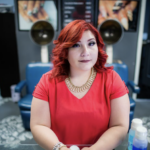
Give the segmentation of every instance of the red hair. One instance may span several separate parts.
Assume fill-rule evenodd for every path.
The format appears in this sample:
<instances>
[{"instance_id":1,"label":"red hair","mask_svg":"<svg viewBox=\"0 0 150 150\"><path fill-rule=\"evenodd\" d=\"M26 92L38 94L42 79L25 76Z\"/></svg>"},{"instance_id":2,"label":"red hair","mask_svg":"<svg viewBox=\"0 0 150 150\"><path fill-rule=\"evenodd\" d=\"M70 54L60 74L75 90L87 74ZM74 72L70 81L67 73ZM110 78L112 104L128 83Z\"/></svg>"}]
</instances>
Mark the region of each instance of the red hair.
<instances>
[{"instance_id":1,"label":"red hair","mask_svg":"<svg viewBox=\"0 0 150 150\"><path fill-rule=\"evenodd\" d=\"M98 58L96 63L94 66L94 67L98 73L99 71L99 73L107 70L108 68L105 67L105 65L108 55L105 53L104 48L104 44L102 38L99 33L97 29L90 24L83 20L75 20L66 25L62 30L57 40L54 41L55 47L52 51L53 56L52 57L52 62L54 66L53 70L52 71L51 78L55 78L55 77L59 79L59 81L63 81L68 75L69 74L70 66L67 58L68 54L68 48L72 47L72 46L80 40L84 31L89 30L92 32L96 39L97 44L98 48Z\"/></svg>"}]
</instances>

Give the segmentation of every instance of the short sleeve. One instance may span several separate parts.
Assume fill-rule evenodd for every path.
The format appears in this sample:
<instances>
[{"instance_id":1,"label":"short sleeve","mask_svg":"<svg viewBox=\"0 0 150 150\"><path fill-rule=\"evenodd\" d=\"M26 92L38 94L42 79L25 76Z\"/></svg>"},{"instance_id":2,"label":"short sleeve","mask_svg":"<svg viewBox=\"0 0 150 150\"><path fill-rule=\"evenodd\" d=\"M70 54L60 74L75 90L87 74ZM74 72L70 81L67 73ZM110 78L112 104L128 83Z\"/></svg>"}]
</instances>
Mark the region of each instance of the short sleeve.
<instances>
[{"instance_id":1,"label":"short sleeve","mask_svg":"<svg viewBox=\"0 0 150 150\"><path fill-rule=\"evenodd\" d=\"M121 97L122 96L126 94L127 93L129 93L129 91L127 87L124 82L119 75L119 74L114 71L113 70L112 78L113 82L112 80L112 87L110 96L110 100Z\"/></svg>"},{"instance_id":2,"label":"short sleeve","mask_svg":"<svg viewBox=\"0 0 150 150\"><path fill-rule=\"evenodd\" d=\"M41 78L39 82L36 86L34 90L32 95L37 98L45 101L48 101L48 85L46 79L47 81L45 73Z\"/></svg>"}]
</instances>

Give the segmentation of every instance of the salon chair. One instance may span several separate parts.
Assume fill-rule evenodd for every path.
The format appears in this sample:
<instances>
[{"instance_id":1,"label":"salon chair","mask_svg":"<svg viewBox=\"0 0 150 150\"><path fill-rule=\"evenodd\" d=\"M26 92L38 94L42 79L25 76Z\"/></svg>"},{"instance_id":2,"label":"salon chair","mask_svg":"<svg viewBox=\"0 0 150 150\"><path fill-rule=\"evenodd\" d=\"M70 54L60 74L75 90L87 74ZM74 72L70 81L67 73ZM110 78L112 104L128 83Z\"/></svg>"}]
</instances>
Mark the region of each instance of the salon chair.
<instances>
[{"instance_id":1,"label":"salon chair","mask_svg":"<svg viewBox=\"0 0 150 150\"><path fill-rule=\"evenodd\" d=\"M22 119L24 128L27 130L30 130L30 114L32 98L33 98L32 94L34 90L35 87L39 81L43 74L51 70L53 66L52 63L44 63L38 62L40 63L31 63L26 66L26 80L20 81L16 86L15 91L21 93L22 89L26 86L26 95L19 100L18 105L19 106Z\"/></svg>"},{"instance_id":2,"label":"salon chair","mask_svg":"<svg viewBox=\"0 0 150 150\"><path fill-rule=\"evenodd\" d=\"M140 88L136 85L135 84L133 81L129 81L128 76L128 68L126 64L124 63L119 64L121 63L113 63L105 66L112 66L114 67L113 71L114 69L120 76L125 83L127 87L130 87L133 93L138 93L140 92ZM135 106L136 105L134 99L133 101L132 97L129 96L130 102L130 119L129 130L131 126L131 122L134 116L134 112Z\"/></svg>"}]
</instances>

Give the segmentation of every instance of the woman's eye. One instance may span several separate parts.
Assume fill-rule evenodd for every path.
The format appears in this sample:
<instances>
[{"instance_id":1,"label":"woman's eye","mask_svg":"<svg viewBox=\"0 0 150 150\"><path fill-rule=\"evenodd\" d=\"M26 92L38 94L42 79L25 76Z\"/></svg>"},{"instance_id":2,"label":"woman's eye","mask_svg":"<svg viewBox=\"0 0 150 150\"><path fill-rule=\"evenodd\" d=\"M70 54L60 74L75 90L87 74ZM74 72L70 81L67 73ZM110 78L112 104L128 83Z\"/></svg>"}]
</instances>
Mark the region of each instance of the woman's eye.
<instances>
[{"instance_id":1,"label":"woman's eye","mask_svg":"<svg viewBox=\"0 0 150 150\"><path fill-rule=\"evenodd\" d=\"M75 44L71 47L75 48L81 46L79 44Z\"/></svg>"},{"instance_id":2,"label":"woman's eye","mask_svg":"<svg viewBox=\"0 0 150 150\"><path fill-rule=\"evenodd\" d=\"M94 42L91 42L90 41L89 46L93 46L97 43L93 41Z\"/></svg>"}]
</instances>

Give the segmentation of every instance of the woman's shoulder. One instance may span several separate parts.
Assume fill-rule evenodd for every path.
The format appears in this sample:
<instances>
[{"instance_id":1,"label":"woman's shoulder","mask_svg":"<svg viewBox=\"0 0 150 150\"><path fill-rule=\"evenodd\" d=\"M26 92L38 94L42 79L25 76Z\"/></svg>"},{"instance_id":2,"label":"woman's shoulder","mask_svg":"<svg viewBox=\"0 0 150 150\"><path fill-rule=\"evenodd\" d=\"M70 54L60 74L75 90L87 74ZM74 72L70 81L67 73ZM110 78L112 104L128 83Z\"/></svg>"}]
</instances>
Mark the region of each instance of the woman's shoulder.
<instances>
[{"instance_id":1,"label":"woman's shoulder","mask_svg":"<svg viewBox=\"0 0 150 150\"><path fill-rule=\"evenodd\" d=\"M52 72L52 70L49 71L43 74L45 76L51 76Z\"/></svg>"},{"instance_id":2,"label":"woman's shoulder","mask_svg":"<svg viewBox=\"0 0 150 150\"><path fill-rule=\"evenodd\" d=\"M117 74L117 72L112 69L108 68L106 70L99 74L106 76L104 77L111 77Z\"/></svg>"},{"instance_id":3,"label":"woman's shoulder","mask_svg":"<svg viewBox=\"0 0 150 150\"><path fill-rule=\"evenodd\" d=\"M113 76L116 76L118 74L115 70L111 69L107 69L106 74Z\"/></svg>"},{"instance_id":4,"label":"woman's shoulder","mask_svg":"<svg viewBox=\"0 0 150 150\"><path fill-rule=\"evenodd\" d=\"M101 80L105 82L112 83L115 79L120 78L118 73L112 69L108 69L102 72L103 73L98 73L98 77L97 80Z\"/></svg>"},{"instance_id":5,"label":"woman's shoulder","mask_svg":"<svg viewBox=\"0 0 150 150\"><path fill-rule=\"evenodd\" d=\"M52 71L53 70L51 70L47 72L42 75L41 79L48 83L54 83L54 80L53 82L54 79L51 79Z\"/></svg>"},{"instance_id":6,"label":"woman's shoulder","mask_svg":"<svg viewBox=\"0 0 150 150\"><path fill-rule=\"evenodd\" d=\"M56 84L63 81L64 80L59 80L58 78L54 77L53 76L52 71L54 70L51 70L43 74L42 78L48 83L55 84Z\"/></svg>"},{"instance_id":7,"label":"woman's shoulder","mask_svg":"<svg viewBox=\"0 0 150 150\"><path fill-rule=\"evenodd\" d=\"M47 79L51 77L52 71L53 70L51 70L47 72L42 75L42 78L46 78Z\"/></svg>"}]
</instances>

